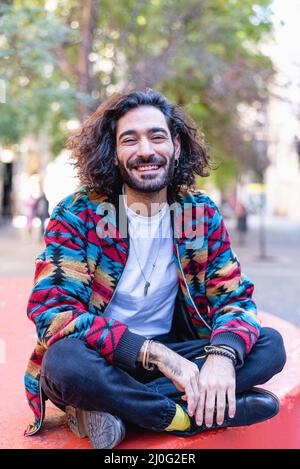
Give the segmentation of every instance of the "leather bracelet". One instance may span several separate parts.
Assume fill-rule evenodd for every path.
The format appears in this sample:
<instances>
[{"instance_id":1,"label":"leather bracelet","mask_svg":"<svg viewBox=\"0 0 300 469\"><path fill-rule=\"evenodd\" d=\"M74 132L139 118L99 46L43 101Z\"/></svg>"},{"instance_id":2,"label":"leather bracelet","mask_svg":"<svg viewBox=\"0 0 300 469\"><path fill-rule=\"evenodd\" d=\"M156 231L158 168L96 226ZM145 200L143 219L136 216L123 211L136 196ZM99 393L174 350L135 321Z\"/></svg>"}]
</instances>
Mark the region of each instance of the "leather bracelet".
<instances>
[{"instance_id":1,"label":"leather bracelet","mask_svg":"<svg viewBox=\"0 0 300 469\"><path fill-rule=\"evenodd\" d=\"M219 346L213 345L209 345L204 347L205 351L209 353L211 351L219 350L223 350L231 354L236 358L236 351L232 348L228 346L222 345L217 345Z\"/></svg>"},{"instance_id":2,"label":"leather bracelet","mask_svg":"<svg viewBox=\"0 0 300 469\"><path fill-rule=\"evenodd\" d=\"M210 346L205 346L204 349L208 354L218 352L223 352L227 354L232 356L232 357L236 358L236 356L235 352L224 348L220 346L208 345Z\"/></svg>"},{"instance_id":3,"label":"leather bracelet","mask_svg":"<svg viewBox=\"0 0 300 469\"><path fill-rule=\"evenodd\" d=\"M230 350L223 349L219 347L214 346L210 345L212 346L205 346L204 348L205 352L209 355L217 355L226 357L231 359L234 365L234 367L237 363L237 359L235 353L228 351Z\"/></svg>"},{"instance_id":4,"label":"leather bracelet","mask_svg":"<svg viewBox=\"0 0 300 469\"><path fill-rule=\"evenodd\" d=\"M235 358L235 366L238 362L238 355L236 351L236 350L229 346L224 345L220 345L219 347L224 350L226 350L233 354Z\"/></svg>"},{"instance_id":5,"label":"leather bracelet","mask_svg":"<svg viewBox=\"0 0 300 469\"><path fill-rule=\"evenodd\" d=\"M232 348L232 347L224 345L218 345L219 348L227 350L232 353L236 356L236 352L235 349Z\"/></svg>"}]
</instances>

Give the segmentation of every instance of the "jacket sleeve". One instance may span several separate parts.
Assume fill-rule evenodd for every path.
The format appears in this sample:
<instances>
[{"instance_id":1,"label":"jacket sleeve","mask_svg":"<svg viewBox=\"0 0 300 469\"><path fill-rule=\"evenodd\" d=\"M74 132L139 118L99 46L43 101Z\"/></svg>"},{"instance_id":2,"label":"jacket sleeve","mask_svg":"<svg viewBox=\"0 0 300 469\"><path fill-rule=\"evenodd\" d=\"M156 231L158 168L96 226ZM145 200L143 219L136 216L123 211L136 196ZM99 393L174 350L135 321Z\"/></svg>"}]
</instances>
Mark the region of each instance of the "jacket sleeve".
<instances>
[{"instance_id":1,"label":"jacket sleeve","mask_svg":"<svg viewBox=\"0 0 300 469\"><path fill-rule=\"evenodd\" d=\"M91 311L89 305L92 292L93 276L87 261L87 225L84 221L61 202L53 210L44 235L45 249L35 260L34 285L29 298L27 310L28 317L35 325L39 341L46 349L57 340L67 336L84 340L87 344L110 362L125 367L134 368L138 353L143 343L145 338L129 331L126 325L116 320L106 318Z\"/></svg>"},{"instance_id":2,"label":"jacket sleeve","mask_svg":"<svg viewBox=\"0 0 300 469\"><path fill-rule=\"evenodd\" d=\"M213 325L211 339L212 345L228 345L236 350L238 358L238 368L243 365L244 359L258 339L261 327L257 314L257 309L252 297L254 285L241 271L241 264L232 249L229 236L220 212L214 203L210 201L208 212L208 258L206 270L206 293Z\"/></svg>"}]
</instances>

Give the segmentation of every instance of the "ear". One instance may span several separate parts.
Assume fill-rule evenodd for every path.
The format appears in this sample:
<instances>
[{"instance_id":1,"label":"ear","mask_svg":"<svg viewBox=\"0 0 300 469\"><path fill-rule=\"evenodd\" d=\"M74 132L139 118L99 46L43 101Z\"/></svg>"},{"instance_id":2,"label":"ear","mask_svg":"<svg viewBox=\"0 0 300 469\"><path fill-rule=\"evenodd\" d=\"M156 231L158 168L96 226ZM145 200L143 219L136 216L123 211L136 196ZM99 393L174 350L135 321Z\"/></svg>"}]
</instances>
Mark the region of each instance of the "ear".
<instances>
[{"instance_id":1,"label":"ear","mask_svg":"<svg viewBox=\"0 0 300 469\"><path fill-rule=\"evenodd\" d=\"M181 146L180 139L179 135L177 135L174 140L175 157L177 159L179 158L181 150Z\"/></svg>"}]
</instances>

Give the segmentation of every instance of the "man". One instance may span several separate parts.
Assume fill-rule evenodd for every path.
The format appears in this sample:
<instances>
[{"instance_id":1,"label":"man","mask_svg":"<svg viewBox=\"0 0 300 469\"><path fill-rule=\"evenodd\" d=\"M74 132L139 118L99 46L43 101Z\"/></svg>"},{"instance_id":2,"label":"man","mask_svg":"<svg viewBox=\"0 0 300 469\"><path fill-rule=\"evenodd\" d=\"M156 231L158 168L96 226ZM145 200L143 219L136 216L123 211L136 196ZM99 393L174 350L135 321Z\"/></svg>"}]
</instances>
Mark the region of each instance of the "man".
<instances>
[{"instance_id":1,"label":"man","mask_svg":"<svg viewBox=\"0 0 300 469\"><path fill-rule=\"evenodd\" d=\"M45 249L36 260L34 286L29 299L28 316L37 326L38 344L30 359L25 379L27 395L35 416L35 422L26 431L27 436L35 434L42 425L46 398L65 411L71 429L81 437L88 435L95 448L113 448L125 437L125 426L132 424L159 432L166 431L188 436L212 428L254 424L273 417L279 410L278 399L272 394L253 386L264 383L283 368L286 357L281 335L273 329L260 327L255 304L252 300L253 285L241 272L239 262L231 248L230 241L219 210L205 193L193 189L196 175L205 176L212 165L202 137L189 118L157 92L149 89L114 96L104 102L69 141L82 186L79 190L64 199L54 208L45 232Z\"/></svg>"}]
</instances>

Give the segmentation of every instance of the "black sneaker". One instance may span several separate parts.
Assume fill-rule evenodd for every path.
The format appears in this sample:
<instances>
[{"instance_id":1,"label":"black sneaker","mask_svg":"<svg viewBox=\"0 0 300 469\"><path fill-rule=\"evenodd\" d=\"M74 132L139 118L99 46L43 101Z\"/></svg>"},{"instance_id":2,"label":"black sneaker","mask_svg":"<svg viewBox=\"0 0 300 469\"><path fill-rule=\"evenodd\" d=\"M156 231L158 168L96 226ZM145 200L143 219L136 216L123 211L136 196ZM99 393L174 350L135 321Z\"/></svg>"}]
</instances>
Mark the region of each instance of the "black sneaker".
<instances>
[{"instance_id":1,"label":"black sneaker","mask_svg":"<svg viewBox=\"0 0 300 469\"><path fill-rule=\"evenodd\" d=\"M106 412L98 411L86 411L70 406L66 406L67 422L70 429L80 438L88 437L94 448L99 449L111 449L118 445L125 437L125 428L123 423L120 418Z\"/></svg>"}]
</instances>

